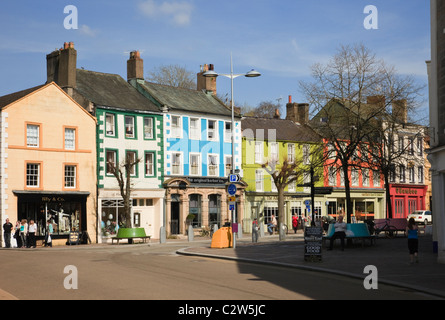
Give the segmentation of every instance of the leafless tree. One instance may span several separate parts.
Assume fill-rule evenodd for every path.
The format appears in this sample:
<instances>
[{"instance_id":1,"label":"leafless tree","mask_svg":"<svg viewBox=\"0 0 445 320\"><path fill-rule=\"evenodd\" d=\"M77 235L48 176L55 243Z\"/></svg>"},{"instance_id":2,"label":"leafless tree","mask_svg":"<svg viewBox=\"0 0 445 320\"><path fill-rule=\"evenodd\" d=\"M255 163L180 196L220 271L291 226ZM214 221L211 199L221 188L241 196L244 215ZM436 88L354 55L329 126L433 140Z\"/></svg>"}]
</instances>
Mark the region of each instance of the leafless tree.
<instances>
[{"instance_id":1,"label":"leafless tree","mask_svg":"<svg viewBox=\"0 0 445 320\"><path fill-rule=\"evenodd\" d=\"M195 79L196 75L192 72L187 70L186 68L176 64L177 65L163 65L155 68L147 74L146 80L151 82L177 87L196 90L196 83Z\"/></svg>"},{"instance_id":2,"label":"leafless tree","mask_svg":"<svg viewBox=\"0 0 445 320\"><path fill-rule=\"evenodd\" d=\"M132 184L131 177L136 167L141 160L140 158L134 157L128 152L124 161L116 166L114 162L107 161L107 171L113 174L118 182L120 193L124 203L124 218L123 225L128 228L132 228L131 209L131 198Z\"/></svg>"},{"instance_id":3,"label":"leafless tree","mask_svg":"<svg viewBox=\"0 0 445 320\"><path fill-rule=\"evenodd\" d=\"M332 164L343 171L346 200L347 222L350 223L353 210L351 199L351 194L349 172L352 166L358 165L354 158L362 144L378 138L376 131L381 125L381 121L390 111L393 102L401 100L413 101L419 90L413 86L412 78L399 76L395 71L394 67L388 66L365 46L360 43L352 46L346 45L341 46L333 57L325 64L316 64L311 67L313 81L300 82L300 87L307 100L314 109L315 115L311 122L313 126L326 140L326 144L330 146Z\"/></svg>"}]
</instances>

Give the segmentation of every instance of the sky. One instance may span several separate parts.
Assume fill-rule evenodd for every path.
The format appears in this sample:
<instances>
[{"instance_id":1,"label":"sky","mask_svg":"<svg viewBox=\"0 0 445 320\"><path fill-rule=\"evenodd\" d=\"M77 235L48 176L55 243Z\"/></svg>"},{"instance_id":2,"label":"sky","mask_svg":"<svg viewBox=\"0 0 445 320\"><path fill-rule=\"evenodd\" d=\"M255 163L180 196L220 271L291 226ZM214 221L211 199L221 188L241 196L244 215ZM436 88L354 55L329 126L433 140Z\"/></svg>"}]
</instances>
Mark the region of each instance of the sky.
<instances>
[{"instance_id":1,"label":"sky","mask_svg":"<svg viewBox=\"0 0 445 320\"><path fill-rule=\"evenodd\" d=\"M430 16L429 1L422 0L235 0L46 0L0 1L0 96L43 84L46 80L46 54L62 47L64 42L73 42L77 51L77 67L100 72L119 74L126 80L126 63L132 50L139 50L144 61L144 73L162 65L178 64L195 73L200 72L200 64L214 64L217 73L230 73L230 56L233 56L234 73L246 73L253 68L263 74L258 78L239 77L234 80L234 96L237 104L255 107L262 101L280 102L284 106L291 94L293 102L305 102L299 87L299 81L311 80L310 68L314 63L327 63L340 46L361 43L373 51L376 55L405 75L413 75L420 85L427 85L426 60L430 60ZM230 82L228 78L220 77L217 81L217 90L220 95L230 94ZM364 11L368 5L374 6L372 11ZM426 88L424 98L428 99ZM377 19L371 20L371 15Z\"/></svg>"}]
</instances>

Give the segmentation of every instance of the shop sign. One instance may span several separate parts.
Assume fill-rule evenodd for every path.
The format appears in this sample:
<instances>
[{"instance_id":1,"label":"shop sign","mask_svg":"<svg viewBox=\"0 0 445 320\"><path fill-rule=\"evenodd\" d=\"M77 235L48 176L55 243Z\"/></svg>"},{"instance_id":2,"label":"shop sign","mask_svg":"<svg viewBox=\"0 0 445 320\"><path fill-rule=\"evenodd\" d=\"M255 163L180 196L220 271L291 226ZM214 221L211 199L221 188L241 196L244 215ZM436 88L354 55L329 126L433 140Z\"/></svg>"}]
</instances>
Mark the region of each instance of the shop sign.
<instances>
[{"instance_id":1,"label":"shop sign","mask_svg":"<svg viewBox=\"0 0 445 320\"><path fill-rule=\"evenodd\" d=\"M413 195L418 193L418 190L409 188L396 188L396 193L401 194Z\"/></svg>"},{"instance_id":2,"label":"shop sign","mask_svg":"<svg viewBox=\"0 0 445 320\"><path fill-rule=\"evenodd\" d=\"M65 199L62 197L57 197L53 196L53 197L46 196L42 196L41 199L42 202L65 202Z\"/></svg>"}]
</instances>

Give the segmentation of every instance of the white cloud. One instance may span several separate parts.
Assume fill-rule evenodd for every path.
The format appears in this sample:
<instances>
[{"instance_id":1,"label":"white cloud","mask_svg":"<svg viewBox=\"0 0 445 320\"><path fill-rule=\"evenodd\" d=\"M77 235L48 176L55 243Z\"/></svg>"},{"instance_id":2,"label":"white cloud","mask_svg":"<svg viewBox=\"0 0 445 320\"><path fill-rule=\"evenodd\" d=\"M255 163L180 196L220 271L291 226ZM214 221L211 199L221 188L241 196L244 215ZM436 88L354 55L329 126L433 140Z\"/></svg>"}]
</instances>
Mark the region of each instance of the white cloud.
<instances>
[{"instance_id":1,"label":"white cloud","mask_svg":"<svg viewBox=\"0 0 445 320\"><path fill-rule=\"evenodd\" d=\"M88 36L93 37L97 34L97 31L90 28L89 26L85 25L81 25L79 29L80 33L81 33Z\"/></svg>"},{"instance_id":2,"label":"white cloud","mask_svg":"<svg viewBox=\"0 0 445 320\"><path fill-rule=\"evenodd\" d=\"M169 20L173 23L179 26L182 26L190 24L192 11L193 11L193 5L185 1L177 2L179 1L163 1L161 2L153 0L147 0L140 3L139 8L144 15L152 19L165 18Z\"/></svg>"}]
</instances>

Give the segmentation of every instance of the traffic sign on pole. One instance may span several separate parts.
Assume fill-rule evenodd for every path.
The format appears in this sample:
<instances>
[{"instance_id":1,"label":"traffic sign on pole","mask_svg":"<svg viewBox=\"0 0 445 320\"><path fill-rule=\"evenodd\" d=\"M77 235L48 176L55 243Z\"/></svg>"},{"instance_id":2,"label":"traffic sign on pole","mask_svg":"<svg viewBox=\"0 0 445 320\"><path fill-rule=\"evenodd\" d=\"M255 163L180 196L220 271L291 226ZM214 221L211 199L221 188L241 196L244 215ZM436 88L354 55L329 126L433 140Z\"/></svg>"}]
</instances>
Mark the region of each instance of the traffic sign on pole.
<instances>
[{"instance_id":1,"label":"traffic sign on pole","mask_svg":"<svg viewBox=\"0 0 445 320\"><path fill-rule=\"evenodd\" d=\"M232 183L232 185L231 183L228 187L228 193L230 196L234 196L235 195L237 190L236 185Z\"/></svg>"}]
</instances>

